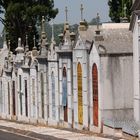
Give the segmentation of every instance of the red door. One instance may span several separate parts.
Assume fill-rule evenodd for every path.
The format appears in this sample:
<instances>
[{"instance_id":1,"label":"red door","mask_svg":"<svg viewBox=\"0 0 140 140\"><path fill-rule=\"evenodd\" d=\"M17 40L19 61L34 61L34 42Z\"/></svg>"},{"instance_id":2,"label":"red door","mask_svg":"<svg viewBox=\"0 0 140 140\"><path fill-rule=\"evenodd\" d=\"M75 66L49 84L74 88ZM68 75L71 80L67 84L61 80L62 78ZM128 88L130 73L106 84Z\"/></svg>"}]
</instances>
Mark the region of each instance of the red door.
<instances>
[{"instance_id":1,"label":"red door","mask_svg":"<svg viewBox=\"0 0 140 140\"><path fill-rule=\"evenodd\" d=\"M93 65L92 74L92 78L93 82L92 80L93 86L93 122L94 126L98 126L98 73L96 64Z\"/></svg>"}]
</instances>

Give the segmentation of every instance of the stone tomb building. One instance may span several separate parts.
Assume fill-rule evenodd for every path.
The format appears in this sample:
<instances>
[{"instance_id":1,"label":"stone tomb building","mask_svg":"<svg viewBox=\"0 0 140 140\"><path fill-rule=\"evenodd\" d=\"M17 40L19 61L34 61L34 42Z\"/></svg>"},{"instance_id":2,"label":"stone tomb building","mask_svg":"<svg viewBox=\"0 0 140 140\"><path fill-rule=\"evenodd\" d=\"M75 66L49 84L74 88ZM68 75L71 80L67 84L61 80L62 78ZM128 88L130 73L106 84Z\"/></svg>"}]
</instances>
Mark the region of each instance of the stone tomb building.
<instances>
[{"instance_id":1,"label":"stone tomb building","mask_svg":"<svg viewBox=\"0 0 140 140\"><path fill-rule=\"evenodd\" d=\"M133 68L132 63L133 59L132 46L132 36L129 30L129 23L110 23L94 26L88 26L82 17L76 34L70 31L70 27L66 17L63 33L59 35L61 41L58 47L56 44L53 35L52 36L51 45L48 44L47 37L45 30L45 21L43 17L42 22L42 28L39 51L34 44L33 51L29 51L28 40L26 36L26 44L24 47L21 43L21 39L19 37L18 46L16 50L16 56L9 51L10 43L6 47L6 43L0 53L0 114L1 118L20 121L29 123L59 126L78 129L86 129L91 131L100 132L106 127L119 128L123 129L123 125L126 120L133 120ZM116 125L117 122L122 122L118 125Z\"/></svg>"}]
</instances>

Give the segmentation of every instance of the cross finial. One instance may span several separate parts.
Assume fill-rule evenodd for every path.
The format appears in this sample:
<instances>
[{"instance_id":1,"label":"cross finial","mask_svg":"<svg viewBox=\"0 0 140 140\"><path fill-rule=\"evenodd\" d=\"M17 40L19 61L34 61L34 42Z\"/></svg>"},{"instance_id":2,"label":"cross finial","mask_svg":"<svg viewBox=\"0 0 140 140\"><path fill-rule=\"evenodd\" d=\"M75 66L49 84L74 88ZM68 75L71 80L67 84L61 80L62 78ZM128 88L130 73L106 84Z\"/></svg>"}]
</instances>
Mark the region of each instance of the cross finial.
<instances>
[{"instance_id":1,"label":"cross finial","mask_svg":"<svg viewBox=\"0 0 140 140\"><path fill-rule=\"evenodd\" d=\"M81 21L83 21L83 13L84 7L83 9L83 4L81 4L81 9L80 7L81 13Z\"/></svg>"},{"instance_id":2,"label":"cross finial","mask_svg":"<svg viewBox=\"0 0 140 140\"><path fill-rule=\"evenodd\" d=\"M97 29L99 29L99 25L100 19L99 13L97 13L96 21L97 23Z\"/></svg>"},{"instance_id":3,"label":"cross finial","mask_svg":"<svg viewBox=\"0 0 140 140\"><path fill-rule=\"evenodd\" d=\"M28 45L28 35L26 35L26 45Z\"/></svg>"},{"instance_id":4,"label":"cross finial","mask_svg":"<svg viewBox=\"0 0 140 140\"><path fill-rule=\"evenodd\" d=\"M65 9L66 19L66 23L68 20L68 10L66 5Z\"/></svg>"},{"instance_id":5,"label":"cross finial","mask_svg":"<svg viewBox=\"0 0 140 140\"><path fill-rule=\"evenodd\" d=\"M9 39L8 42L9 51L10 53L10 48L11 46L10 45L11 43Z\"/></svg>"}]
</instances>

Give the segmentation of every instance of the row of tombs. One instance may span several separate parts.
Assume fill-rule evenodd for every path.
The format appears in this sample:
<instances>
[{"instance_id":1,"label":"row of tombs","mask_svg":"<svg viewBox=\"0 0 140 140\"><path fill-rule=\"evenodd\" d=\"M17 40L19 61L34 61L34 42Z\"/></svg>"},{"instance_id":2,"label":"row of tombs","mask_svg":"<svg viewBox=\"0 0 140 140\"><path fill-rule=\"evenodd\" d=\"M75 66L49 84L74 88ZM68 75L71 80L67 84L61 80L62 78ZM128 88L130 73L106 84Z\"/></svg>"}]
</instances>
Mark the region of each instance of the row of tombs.
<instances>
[{"instance_id":1,"label":"row of tombs","mask_svg":"<svg viewBox=\"0 0 140 140\"><path fill-rule=\"evenodd\" d=\"M45 30L45 20L43 17L42 22L41 40L39 49L38 51L34 43L33 51L29 51L28 40L26 36L26 44L24 47L21 43L21 39L18 40L18 46L16 49L16 55L9 51L10 43L6 44L5 41L0 53L0 114L1 118L37 124L35 123L57 126L61 126L69 128L82 129L93 131L100 132L107 127L124 129L123 128L127 122L133 120L133 65L132 36L131 32L128 30L129 26L129 23L106 23L96 26L88 26L84 21L80 21L77 33L71 32L67 21L64 25L64 32L59 35L61 42L57 47L53 35L52 36L51 44L49 45L47 41L47 36Z\"/></svg>"}]
</instances>

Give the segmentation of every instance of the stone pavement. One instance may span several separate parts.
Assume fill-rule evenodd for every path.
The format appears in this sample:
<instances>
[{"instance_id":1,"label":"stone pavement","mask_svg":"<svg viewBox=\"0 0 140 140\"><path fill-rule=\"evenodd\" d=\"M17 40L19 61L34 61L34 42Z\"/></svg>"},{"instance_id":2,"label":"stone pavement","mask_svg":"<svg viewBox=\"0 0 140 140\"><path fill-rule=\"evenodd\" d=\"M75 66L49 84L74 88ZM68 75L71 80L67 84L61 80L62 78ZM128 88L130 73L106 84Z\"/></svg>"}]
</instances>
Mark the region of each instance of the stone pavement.
<instances>
[{"instance_id":1,"label":"stone pavement","mask_svg":"<svg viewBox=\"0 0 140 140\"><path fill-rule=\"evenodd\" d=\"M50 127L36 126L35 125L23 124L9 121L1 120L0 121L0 130L7 131L11 133L15 133L24 135L28 137L32 137L37 140L43 139L43 140L47 139L47 140L51 139L50 140L68 140L111 140L111 138L107 138L101 137L91 134L82 133L71 131L59 129L54 128ZM112 139L114 139L113 137Z\"/></svg>"}]
</instances>

